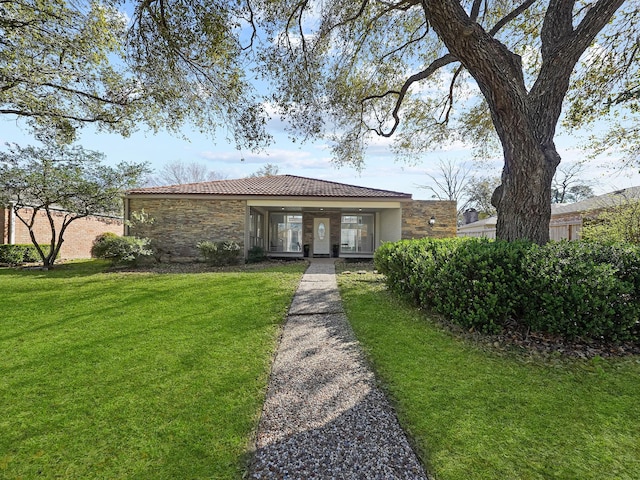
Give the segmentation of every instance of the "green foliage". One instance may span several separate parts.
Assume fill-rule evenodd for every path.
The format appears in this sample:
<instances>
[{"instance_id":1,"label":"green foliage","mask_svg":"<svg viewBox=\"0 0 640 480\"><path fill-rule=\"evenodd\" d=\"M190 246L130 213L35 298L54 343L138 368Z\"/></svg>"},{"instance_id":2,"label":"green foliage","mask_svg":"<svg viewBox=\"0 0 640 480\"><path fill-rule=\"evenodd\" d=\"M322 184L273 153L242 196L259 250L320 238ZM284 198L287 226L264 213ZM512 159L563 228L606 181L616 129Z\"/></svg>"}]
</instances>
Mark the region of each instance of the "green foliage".
<instances>
[{"instance_id":1,"label":"green foliage","mask_svg":"<svg viewBox=\"0 0 640 480\"><path fill-rule=\"evenodd\" d=\"M375 253L375 262L379 271L385 275L390 289L413 300L418 305L433 309L460 325L491 333L498 333L507 321L515 321L534 330L560 334L568 338L579 337L590 340L624 341L637 339L640 335L640 248L624 244L610 245L591 242L552 242L542 247L526 242L506 242L481 239L423 239L385 244Z\"/></svg>"},{"instance_id":2,"label":"green foliage","mask_svg":"<svg viewBox=\"0 0 640 480\"><path fill-rule=\"evenodd\" d=\"M267 258L265 251L262 247L256 245L256 246L252 247L248 252L247 263L258 263L266 260Z\"/></svg>"},{"instance_id":3,"label":"green foliage","mask_svg":"<svg viewBox=\"0 0 640 480\"><path fill-rule=\"evenodd\" d=\"M528 300L524 320L532 329L561 334L568 337L581 337L589 339L622 340L632 340L638 338L640 331L640 248L622 244L610 245L591 242L568 242L564 241L531 249L526 260L526 282L524 286Z\"/></svg>"},{"instance_id":4,"label":"green foliage","mask_svg":"<svg viewBox=\"0 0 640 480\"><path fill-rule=\"evenodd\" d=\"M121 195L123 191L136 185L141 177L147 170L147 165L122 162L115 167L103 165L104 155L98 152L86 150L78 146L72 147L50 144L40 148L31 146L23 147L14 144L8 146L8 152L0 152L0 203L12 202L16 217L31 231L40 212L44 212L51 224L52 243L47 253L42 260L45 267L52 266L63 242L65 232L70 223L77 219L96 214L121 214L122 208ZM55 223L52 214L52 208L63 209L65 213L61 224L54 228Z\"/></svg>"},{"instance_id":5,"label":"green foliage","mask_svg":"<svg viewBox=\"0 0 640 480\"><path fill-rule=\"evenodd\" d=\"M217 266L235 265L239 262L239 258L241 250L241 246L237 243L232 241L225 241L219 242L203 241L196 244L206 262L212 265Z\"/></svg>"},{"instance_id":6,"label":"green foliage","mask_svg":"<svg viewBox=\"0 0 640 480\"><path fill-rule=\"evenodd\" d=\"M0 247L0 264L19 265L23 263L27 252L28 245L16 245L2 244Z\"/></svg>"},{"instance_id":7,"label":"green foliage","mask_svg":"<svg viewBox=\"0 0 640 480\"><path fill-rule=\"evenodd\" d=\"M35 246L31 244L0 244L0 264L15 265L20 265L24 263L32 263L40 261L40 256ZM47 256L49 248L46 246L42 246L43 251Z\"/></svg>"},{"instance_id":8,"label":"green foliage","mask_svg":"<svg viewBox=\"0 0 640 480\"><path fill-rule=\"evenodd\" d=\"M523 267L522 260L525 253L531 246L529 242L519 242L491 241L484 239L475 239L462 243L448 261L442 264L432 285L435 309L463 327L477 329L489 333L499 333L506 321L520 316L524 292L521 284L523 277Z\"/></svg>"},{"instance_id":9,"label":"green foliage","mask_svg":"<svg viewBox=\"0 0 640 480\"><path fill-rule=\"evenodd\" d=\"M626 242L640 245L640 201L636 200L630 200L620 205L606 210L599 214L597 218L585 222L582 231L582 239L603 242Z\"/></svg>"},{"instance_id":10,"label":"green foliage","mask_svg":"<svg viewBox=\"0 0 640 480\"><path fill-rule=\"evenodd\" d=\"M552 356L547 358L509 353L475 345L444 330L434 316L414 308L390 294L378 276L370 275L339 275L338 280L346 314L380 381L393 399L402 426L410 432L417 452L428 469L429 478L442 480L497 479L546 480L601 480L605 479L636 480L640 477L640 415L638 407L639 358L575 360Z\"/></svg>"},{"instance_id":11,"label":"green foliage","mask_svg":"<svg viewBox=\"0 0 640 480\"><path fill-rule=\"evenodd\" d=\"M137 262L140 258L152 256L154 252L151 246L151 241L146 238L140 238L128 236L122 237L109 232L100 235L96 238L92 246L91 251L92 257L97 258L110 260L113 264Z\"/></svg>"},{"instance_id":12,"label":"green foliage","mask_svg":"<svg viewBox=\"0 0 640 480\"><path fill-rule=\"evenodd\" d=\"M18 2L1 2L0 16L0 113L23 118L39 138L70 144L77 138L77 130L88 124L94 124L99 129L128 136L144 123L154 131L164 128L180 134L180 126L189 122L204 131L213 132L222 123L226 123L238 145L253 148L265 140L262 105L253 98L238 57L242 51L237 34L237 19L248 17L248 7L233 3L176 1L164 2L131 2L135 9L132 20L119 0L69 2L62 0L26 0Z\"/></svg>"}]
</instances>

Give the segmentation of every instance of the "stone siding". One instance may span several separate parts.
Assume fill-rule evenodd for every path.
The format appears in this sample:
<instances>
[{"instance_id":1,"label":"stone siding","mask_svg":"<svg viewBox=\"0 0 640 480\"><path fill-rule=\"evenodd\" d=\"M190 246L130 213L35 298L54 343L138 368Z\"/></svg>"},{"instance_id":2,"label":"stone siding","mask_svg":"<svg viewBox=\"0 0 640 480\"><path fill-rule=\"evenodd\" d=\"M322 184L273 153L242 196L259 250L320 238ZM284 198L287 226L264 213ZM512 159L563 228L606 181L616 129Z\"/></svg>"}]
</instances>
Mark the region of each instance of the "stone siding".
<instances>
[{"instance_id":1,"label":"stone siding","mask_svg":"<svg viewBox=\"0 0 640 480\"><path fill-rule=\"evenodd\" d=\"M443 238L456 236L457 228L457 205L455 201L414 200L402 205L402 239L410 239L428 237ZM434 217L436 222L434 226L429 225L430 217Z\"/></svg>"},{"instance_id":2,"label":"stone siding","mask_svg":"<svg viewBox=\"0 0 640 480\"><path fill-rule=\"evenodd\" d=\"M124 234L124 226L123 219L116 217L90 216L74 220L67 228L63 236L63 243L59 255L59 259L75 259L90 258L93 242L98 235L109 232L119 235ZM38 244L49 245L51 240L51 228L45 212L39 211L35 220L33 230ZM32 244L28 228L16 217L14 221L15 229L14 236L15 244ZM9 236L10 208L0 208L0 223L2 234L2 243L9 243ZM56 233L59 234L65 212L53 210L52 214L56 228ZM31 209L20 209L20 217L31 218Z\"/></svg>"},{"instance_id":3,"label":"stone siding","mask_svg":"<svg viewBox=\"0 0 640 480\"><path fill-rule=\"evenodd\" d=\"M129 198L129 212L138 212L144 210L154 222L130 227L129 235L147 237L152 240L161 260L171 261L192 260L200 256L196 245L201 241L235 241L244 249L246 215L246 200L236 200L173 198L162 199L152 198Z\"/></svg>"}]
</instances>

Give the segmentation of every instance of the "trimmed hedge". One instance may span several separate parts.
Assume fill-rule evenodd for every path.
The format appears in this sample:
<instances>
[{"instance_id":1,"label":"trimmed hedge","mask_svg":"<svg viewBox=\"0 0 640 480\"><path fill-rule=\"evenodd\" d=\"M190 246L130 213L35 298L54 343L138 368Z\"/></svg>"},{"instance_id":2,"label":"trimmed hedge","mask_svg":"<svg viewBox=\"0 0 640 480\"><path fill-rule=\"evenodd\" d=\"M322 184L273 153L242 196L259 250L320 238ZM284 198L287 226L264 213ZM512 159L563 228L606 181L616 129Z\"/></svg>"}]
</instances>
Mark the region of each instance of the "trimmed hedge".
<instances>
[{"instance_id":1,"label":"trimmed hedge","mask_svg":"<svg viewBox=\"0 0 640 480\"><path fill-rule=\"evenodd\" d=\"M31 263L40 262L41 259L36 248L33 244L0 244L0 264L15 265L20 265L26 263ZM41 246L41 248L46 256L50 249L49 245Z\"/></svg>"},{"instance_id":2,"label":"trimmed hedge","mask_svg":"<svg viewBox=\"0 0 640 480\"><path fill-rule=\"evenodd\" d=\"M640 248L629 244L602 244L590 242L566 242L550 243L541 248L532 248L526 259L527 275L525 289L533 293L528 298L528 306L525 321L534 330L545 331L571 337L599 338L611 341L620 341L637 339L640 333Z\"/></svg>"},{"instance_id":3,"label":"trimmed hedge","mask_svg":"<svg viewBox=\"0 0 640 480\"><path fill-rule=\"evenodd\" d=\"M640 248L632 245L606 245L589 242L552 242L542 247L526 242L511 242L456 238L452 239L424 239L384 244L375 254L376 268L386 276L390 289L413 300L419 306L433 309L460 325L489 333L499 333L507 322L516 322L532 330L561 334L568 338L601 339L612 341L637 340L640 336Z\"/></svg>"}]
</instances>

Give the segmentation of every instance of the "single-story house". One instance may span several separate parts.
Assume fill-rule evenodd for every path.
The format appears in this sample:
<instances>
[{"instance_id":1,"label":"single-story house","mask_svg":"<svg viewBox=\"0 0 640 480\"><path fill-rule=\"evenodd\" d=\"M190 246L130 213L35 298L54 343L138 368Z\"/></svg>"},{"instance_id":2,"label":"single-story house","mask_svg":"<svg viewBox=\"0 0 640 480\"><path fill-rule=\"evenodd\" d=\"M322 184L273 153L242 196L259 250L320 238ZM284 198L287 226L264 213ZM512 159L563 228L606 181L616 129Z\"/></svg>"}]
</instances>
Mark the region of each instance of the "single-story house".
<instances>
[{"instance_id":1,"label":"single-story house","mask_svg":"<svg viewBox=\"0 0 640 480\"><path fill-rule=\"evenodd\" d=\"M594 197L570 204L552 204L552 211L549 229L551 240L580 240L584 220L595 218L604 210L623 204L629 201L640 200L640 186L635 186ZM495 238L496 232L496 218L495 216L457 227L457 237L480 237Z\"/></svg>"},{"instance_id":2,"label":"single-story house","mask_svg":"<svg viewBox=\"0 0 640 480\"><path fill-rule=\"evenodd\" d=\"M98 235L108 232L122 235L124 231L124 222L121 217L105 216L96 215L80 218L72 222L68 227L63 237L63 242L60 252L60 259L75 259L90 258L93 242ZM12 205L0 206L0 244L32 244L28 228L17 218ZM37 214L33 229L37 242L42 245L49 245L51 238L51 227L45 212L40 210ZM66 212L60 209L53 209L52 214L57 234L59 231ZM32 208L27 207L19 209L20 216L24 218L30 218L32 214Z\"/></svg>"},{"instance_id":3,"label":"single-story house","mask_svg":"<svg viewBox=\"0 0 640 480\"><path fill-rule=\"evenodd\" d=\"M241 245L246 256L249 249L259 245L268 256L287 257L302 257L307 249L309 256L372 257L376 247L384 242L429 236L438 237L451 237L456 235L456 203L448 201L413 201L411 194L364 187L291 175L269 176L133 189L125 193L125 218L130 219L132 212L144 212L151 221L140 223L134 223L127 227L127 234L150 238L162 258L171 261L191 260L200 256L196 245L201 241L234 241Z\"/></svg>"}]
</instances>

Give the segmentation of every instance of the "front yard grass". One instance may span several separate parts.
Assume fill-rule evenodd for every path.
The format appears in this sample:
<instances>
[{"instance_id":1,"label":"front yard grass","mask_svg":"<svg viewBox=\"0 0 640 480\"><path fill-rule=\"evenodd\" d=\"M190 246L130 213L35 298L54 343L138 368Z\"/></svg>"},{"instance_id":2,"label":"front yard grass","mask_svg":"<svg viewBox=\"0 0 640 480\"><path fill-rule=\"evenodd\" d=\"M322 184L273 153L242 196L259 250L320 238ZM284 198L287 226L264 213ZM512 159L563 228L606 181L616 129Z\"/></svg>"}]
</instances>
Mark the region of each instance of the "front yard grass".
<instances>
[{"instance_id":1,"label":"front yard grass","mask_svg":"<svg viewBox=\"0 0 640 480\"><path fill-rule=\"evenodd\" d=\"M104 273L105 264L93 261L62 266L52 272L0 269L0 471L0 478L63 478L67 479L142 478L164 479L189 478L239 479L243 474L245 457L264 398L269 366L280 326L305 265L292 264L245 272L174 274L132 273Z\"/></svg>"},{"instance_id":2,"label":"front yard grass","mask_svg":"<svg viewBox=\"0 0 640 480\"><path fill-rule=\"evenodd\" d=\"M640 476L640 358L573 360L557 357L545 357L494 351L455 337L427 315L391 296L378 274L362 273L338 276L347 315L377 374L396 407L399 417L431 474L436 480L501 479L598 479L637 480Z\"/></svg>"}]
</instances>

